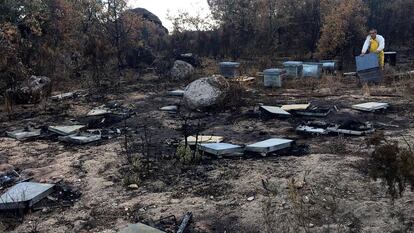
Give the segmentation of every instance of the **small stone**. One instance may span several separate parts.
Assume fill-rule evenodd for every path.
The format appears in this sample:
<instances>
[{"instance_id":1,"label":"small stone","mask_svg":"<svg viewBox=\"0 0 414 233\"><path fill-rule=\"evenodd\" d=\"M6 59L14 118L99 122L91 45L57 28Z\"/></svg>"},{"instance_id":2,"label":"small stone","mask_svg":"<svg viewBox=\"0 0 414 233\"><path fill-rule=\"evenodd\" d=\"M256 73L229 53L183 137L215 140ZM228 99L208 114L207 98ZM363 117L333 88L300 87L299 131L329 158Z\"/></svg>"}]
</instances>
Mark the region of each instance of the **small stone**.
<instances>
[{"instance_id":1,"label":"small stone","mask_svg":"<svg viewBox=\"0 0 414 233\"><path fill-rule=\"evenodd\" d=\"M214 196L210 196L210 199L213 200L214 198Z\"/></svg>"},{"instance_id":2,"label":"small stone","mask_svg":"<svg viewBox=\"0 0 414 233\"><path fill-rule=\"evenodd\" d=\"M130 184L128 187L128 188L133 189L137 189L140 187L136 184Z\"/></svg>"},{"instance_id":3,"label":"small stone","mask_svg":"<svg viewBox=\"0 0 414 233\"><path fill-rule=\"evenodd\" d=\"M166 185L163 181L159 180L158 181L152 182L151 185L152 191L157 192L163 192L165 190L166 186Z\"/></svg>"},{"instance_id":4,"label":"small stone","mask_svg":"<svg viewBox=\"0 0 414 233\"><path fill-rule=\"evenodd\" d=\"M309 228L313 228L314 226L314 224L310 223L309 222L309 226L308 224Z\"/></svg>"},{"instance_id":5,"label":"small stone","mask_svg":"<svg viewBox=\"0 0 414 233\"><path fill-rule=\"evenodd\" d=\"M74 232L78 232L82 231L82 230L85 226L87 222L83 220L78 220L74 222L73 232L74 230Z\"/></svg>"},{"instance_id":6,"label":"small stone","mask_svg":"<svg viewBox=\"0 0 414 233\"><path fill-rule=\"evenodd\" d=\"M172 204L178 204L182 202L178 199L171 199L170 202Z\"/></svg>"},{"instance_id":7,"label":"small stone","mask_svg":"<svg viewBox=\"0 0 414 233\"><path fill-rule=\"evenodd\" d=\"M252 201L256 198L254 196L250 196L252 197L247 198L247 201L251 202Z\"/></svg>"},{"instance_id":8,"label":"small stone","mask_svg":"<svg viewBox=\"0 0 414 233\"><path fill-rule=\"evenodd\" d=\"M304 187L305 186L305 182L301 181L297 181L299 182L295 182L295 185L294 183L295 188L300 189Z\"/></svg>"},{"instance_id":9,"label":"small stone","mask_svg":"<svg viewBox=\"0 0 414 233\"><path fill-rule=\"evenodd\" d=\"M103 185L107 187L112 186L114 183L110 181L106 181L102 183L104 184Z\"/></svg>"},{"instance_id":10,"label":"small stone","mask_svg":"<svg viewBox=\"0 0 414 233\"><path fill-rule=\"evenodd\" d=\"M282 208L285 209L289 209L289 204L288 203L284 201L281 205Z\"/></svg>"}]
</instances>

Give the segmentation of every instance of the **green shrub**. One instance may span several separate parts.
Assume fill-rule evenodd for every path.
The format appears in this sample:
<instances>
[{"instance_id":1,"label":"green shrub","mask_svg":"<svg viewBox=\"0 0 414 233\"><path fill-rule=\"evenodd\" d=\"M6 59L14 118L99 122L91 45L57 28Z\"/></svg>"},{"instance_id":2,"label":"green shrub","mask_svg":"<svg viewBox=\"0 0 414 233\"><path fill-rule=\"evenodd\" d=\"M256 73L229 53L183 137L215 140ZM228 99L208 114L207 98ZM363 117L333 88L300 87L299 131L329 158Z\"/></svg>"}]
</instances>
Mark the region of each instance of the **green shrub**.
<instances>
[{"instance_id":1,"label":"green shrub","mask_svg":"<svg viewBox=\"0 0 414 233\"><path fill-rule=\"evenodd\" d=\"M186 147L184 144L180 144L177 148L176 153L181 163L186 164L193 164L197 163L201 160L201 156L198 150L196 148L196 151L194 151L187 145Z\"/></svg>"}]
</instances>

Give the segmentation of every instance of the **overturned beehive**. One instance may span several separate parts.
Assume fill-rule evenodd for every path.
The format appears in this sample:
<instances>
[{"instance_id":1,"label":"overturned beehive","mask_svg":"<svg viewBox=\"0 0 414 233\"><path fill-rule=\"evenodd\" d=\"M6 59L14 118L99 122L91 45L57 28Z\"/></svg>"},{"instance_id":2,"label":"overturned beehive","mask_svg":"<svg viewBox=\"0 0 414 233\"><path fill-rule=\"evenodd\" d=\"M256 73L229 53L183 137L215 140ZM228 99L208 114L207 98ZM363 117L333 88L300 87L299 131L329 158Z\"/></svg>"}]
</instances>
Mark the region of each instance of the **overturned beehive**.
<instances>
[{"instance_id":1,"label":"overturned beehive","mask_svg":"<svg viewBox=\"0 0 414 233\"><path fill-rule=\"evenodd\" d=\"M20 87L6 90L5 95L5 102L6 110L10 112L14 104L33 104L38 103L42 100L50 96L52 87L51 80L50 78L43 76L32 76L26 80Z\"/></svg>"}]
</instances>

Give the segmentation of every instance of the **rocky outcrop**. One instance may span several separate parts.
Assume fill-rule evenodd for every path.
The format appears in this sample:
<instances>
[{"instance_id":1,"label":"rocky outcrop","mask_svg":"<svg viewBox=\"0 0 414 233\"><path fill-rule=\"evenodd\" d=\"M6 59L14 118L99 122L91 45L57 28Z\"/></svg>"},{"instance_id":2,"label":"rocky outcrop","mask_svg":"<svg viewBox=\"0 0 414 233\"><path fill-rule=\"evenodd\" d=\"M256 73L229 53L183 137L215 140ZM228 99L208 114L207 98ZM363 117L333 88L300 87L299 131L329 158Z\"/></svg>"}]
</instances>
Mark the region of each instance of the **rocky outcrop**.
<instances>
[{"instance_id":1,"label":"rocky outcrop","mask_svg":"<svg viewBox=\"0 0 414 233\"><path fill-rule=\"evenodd\" d=\"M149 11L143 8L134 8L136 9L132 9L129 11L147 21L153 22L153 23L158 25L159 27L163 28L163 29L168 35L168 30L164 27L161 20L156 15Z\"/></svg>"},{"instance_id":2,"label":"rocky outcrop","mask_svg":"<svg viewBox=\"0 0 414 233\"><path fill-rule=\"evenodd\" d=\"M157 16L145 9L141 8L136 8L134 9L126 10L120 18L129 27L128 40L134 43L127 43L125 48L125 60L128 67L135 68L144 68L154 64L153 63L160 55L160 51L166 50L164 49L168 47L169 40L168 35L168 30L163 26L161 21Z\"/></svg>"}]
</instances>

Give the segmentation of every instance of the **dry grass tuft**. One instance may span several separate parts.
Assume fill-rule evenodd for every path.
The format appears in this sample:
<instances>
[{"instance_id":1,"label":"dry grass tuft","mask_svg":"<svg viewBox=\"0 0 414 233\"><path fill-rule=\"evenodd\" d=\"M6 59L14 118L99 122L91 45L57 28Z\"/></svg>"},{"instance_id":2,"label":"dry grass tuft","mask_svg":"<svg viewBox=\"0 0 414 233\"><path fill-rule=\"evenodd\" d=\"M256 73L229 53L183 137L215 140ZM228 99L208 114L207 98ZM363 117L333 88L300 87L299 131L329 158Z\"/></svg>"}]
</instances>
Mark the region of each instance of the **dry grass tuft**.
<instances>
[{"instance_id":1,"label":"dry grass tuft","mask_svg":"<svg viewBox=\"0 0 414 233\"><path fill-rule=\"evenodd\" d=\"M329 153L334 154L342 155L347 153L348 151L347 146L348 144L346 140L343 136L338 136L338 137L332 140L328 145L328 149Z\"/></svg>"},{"instance_id":2,"label":"dry grass tuft","mask_svg":"<svg viewBox=\"0 0 414 233\"><path fill-rule=\"evenodd\" d=\"M409 144L407 148L403 148L396 143L381 145L377 146L371 156L368 167L370 176L375 179L381 179L387 187L388 192L393 199L397 198L402 196L404 192L409 184L411 186L411 190L414 190L414 153L411 149Z\"/></svg>"}]
</instances>

